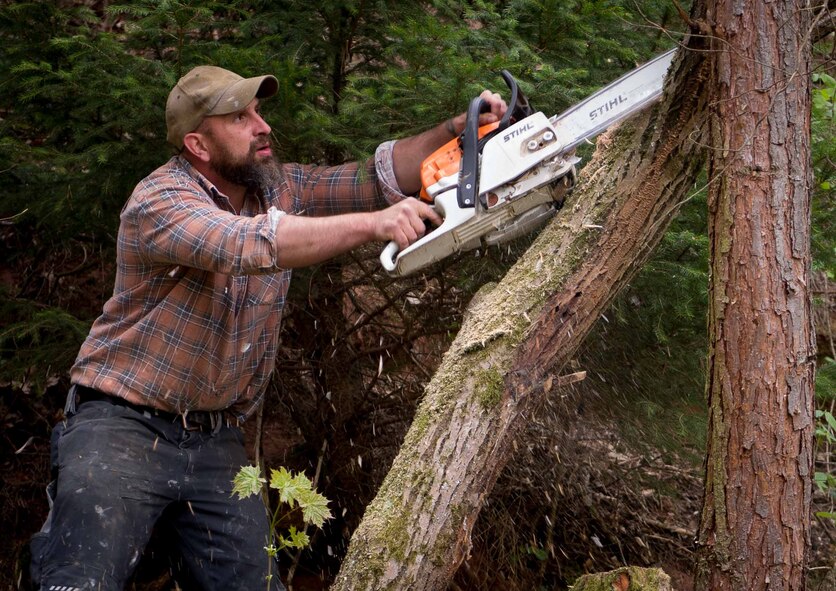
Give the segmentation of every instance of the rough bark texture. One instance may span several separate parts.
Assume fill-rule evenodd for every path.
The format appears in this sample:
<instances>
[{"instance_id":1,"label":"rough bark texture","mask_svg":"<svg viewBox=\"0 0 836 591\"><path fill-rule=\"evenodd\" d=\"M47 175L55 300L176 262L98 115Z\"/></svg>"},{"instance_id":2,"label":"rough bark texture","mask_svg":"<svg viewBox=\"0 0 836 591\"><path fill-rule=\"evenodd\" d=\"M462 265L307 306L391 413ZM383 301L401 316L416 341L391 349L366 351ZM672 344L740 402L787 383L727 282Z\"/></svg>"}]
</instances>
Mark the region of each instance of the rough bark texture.
<instances>
[{"instance_id":1,"label":"rough bark texture","mask_svg":"<svg viewBox=\"0 0 836 591\"><path fill-rule=\"evenodd\" d=\"M708 21L713 27L710 85L711 109L709 220L712 259L710 288L708 394L710 418L706 470L706 493L699 534L700 550L696 588L716 591L758 589L803 589L810 536L810 516L813 461L813 398L815 341L811 330L809 289L810 185L810 5L804 1L746 2L714 0L708 2Z\"/></svg>"},{"instance_id":2,"label":"rough bark texture","mask_svg":"<svg viewBox=\"0 0 836 591\"><path fill-rule=\"evenodd\" d=\"M444 590L470 547L470 533L481 507L512 450L515 437L529 413L556 388L553 372L565 364L613 297L649 255L690 190L702 162L700 139L704 109L700 90L702 53L683 52L673 65L662 104L600 141L596 155L584 169L579 187L556 219L498 285L481 290L460 332L426 390L425 397L388 476L352 538L348 554L332 589L359 591L367 589Z\"/></svg>"}]
</instances>

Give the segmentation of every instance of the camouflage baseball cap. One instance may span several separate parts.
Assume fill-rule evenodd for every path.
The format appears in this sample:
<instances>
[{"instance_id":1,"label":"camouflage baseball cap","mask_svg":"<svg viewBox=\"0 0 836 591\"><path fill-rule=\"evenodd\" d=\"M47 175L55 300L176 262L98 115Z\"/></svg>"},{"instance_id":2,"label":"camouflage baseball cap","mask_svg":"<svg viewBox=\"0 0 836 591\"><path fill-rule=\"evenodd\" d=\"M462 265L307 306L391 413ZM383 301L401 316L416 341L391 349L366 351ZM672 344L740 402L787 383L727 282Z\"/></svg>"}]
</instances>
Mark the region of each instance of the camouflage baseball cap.
<instances>
[{"instance_id":1,"label":"camouflage baseball cap","mask_svg":"<svg viewBox=\"0 0 836 591\"><path fill-rule=\"evenodd\" d=\"M274 95L278 89L278 80L273 76L267 75L250 78L244 78L230 71L214 66L198 66L190 71L181 78L169 94L166 107L167 140L179 149L183 148L183 139L185 135L195 130L206 116L229 114L243 109L255 98L266 98Z\"/></svg>"}]
</instances>

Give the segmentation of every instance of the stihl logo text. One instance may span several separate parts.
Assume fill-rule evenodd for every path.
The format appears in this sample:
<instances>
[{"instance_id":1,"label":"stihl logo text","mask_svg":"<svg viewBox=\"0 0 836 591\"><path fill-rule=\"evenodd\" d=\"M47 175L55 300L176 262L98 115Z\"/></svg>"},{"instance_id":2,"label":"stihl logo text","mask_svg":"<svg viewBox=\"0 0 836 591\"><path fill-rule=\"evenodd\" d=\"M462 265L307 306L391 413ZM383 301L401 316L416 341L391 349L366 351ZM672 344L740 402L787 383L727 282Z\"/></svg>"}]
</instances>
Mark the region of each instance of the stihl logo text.
<instances>
[{"instance_id":1,"label":"stihl logo text","mask_svg":"<svg viewBox=\"0 0 836 591\"><path fill-rule=\"evenodd\" d=\"M616 108L623 103L627 101L627 99L624 95L620 95L612 99L601 106L589 112L590 120L594 120L598 117L611 110Z\"/></svg>"},{"instance_id":2,"label":"stihl logo text","mask_svg":"<svg viewBox=\"0 0 836 591\"><path fill-rule=\"evenodd\" d=\"M532 123L528 123L522 127L510 131L510 132L503 136L503 141L507 142L516 137L517 137L523 133L530 130L534 128L534 126Z\"/></svg>"}]
</instances>

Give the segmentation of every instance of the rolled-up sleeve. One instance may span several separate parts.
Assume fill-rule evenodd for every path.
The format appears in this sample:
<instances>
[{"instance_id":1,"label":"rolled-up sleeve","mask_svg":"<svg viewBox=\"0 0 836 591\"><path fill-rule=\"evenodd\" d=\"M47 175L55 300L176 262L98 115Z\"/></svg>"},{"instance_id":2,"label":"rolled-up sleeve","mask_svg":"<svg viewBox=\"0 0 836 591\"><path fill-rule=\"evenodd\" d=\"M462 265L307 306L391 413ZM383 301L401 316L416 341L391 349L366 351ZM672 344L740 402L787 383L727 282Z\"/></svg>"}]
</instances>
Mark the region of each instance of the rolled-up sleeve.
<instances>
[{"instance_id":1,"label":"rolled-up sleeve","mask_svg":"<svg viewBox=\"0 0 836 591\"><path fill-rule=\"evenodd\" d=\"M394 154L393 150L396 142L393 140L382 143L377 149L375 155L375 167L377 174L378 184L382 194L387 203L391 205L399 201L405 197L397 182L394 169Z\"/></svg>"}]
</instances>

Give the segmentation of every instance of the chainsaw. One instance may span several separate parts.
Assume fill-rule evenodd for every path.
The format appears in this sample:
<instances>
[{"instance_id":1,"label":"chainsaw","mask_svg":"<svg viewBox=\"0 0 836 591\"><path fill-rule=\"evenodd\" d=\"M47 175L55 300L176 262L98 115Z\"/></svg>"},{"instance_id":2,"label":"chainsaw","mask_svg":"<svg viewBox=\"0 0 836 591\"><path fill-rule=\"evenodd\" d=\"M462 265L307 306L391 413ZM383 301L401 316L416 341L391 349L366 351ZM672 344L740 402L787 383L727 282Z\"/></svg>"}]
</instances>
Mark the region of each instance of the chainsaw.
<instances>
[{"instance_id":1,"label":"chainsaw","mask_svg":"<svg viewBox=\"0 0 836 591\"><path fill-rule=\"evenodd\" d=\"M472 100L467 111L465 128L460 136L437 150L423 161L421 169L422 188L418 197L431 204L443 219L443 223L402 251L394 241L386 246L380 256L381 265L391 276L404 276L426 267L453 254L504 243L541 227L557 212L576 180L576 147L639 111L661 96L664 78L676 50L670 50L628 73L561 114L548 118L541 112L535 112L511 75L505 70L502 75L510 91L509 107L501 120L484 126L478 126L479 115L489 107L480 96Z\"/></svg>"}]
</instances>

